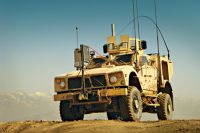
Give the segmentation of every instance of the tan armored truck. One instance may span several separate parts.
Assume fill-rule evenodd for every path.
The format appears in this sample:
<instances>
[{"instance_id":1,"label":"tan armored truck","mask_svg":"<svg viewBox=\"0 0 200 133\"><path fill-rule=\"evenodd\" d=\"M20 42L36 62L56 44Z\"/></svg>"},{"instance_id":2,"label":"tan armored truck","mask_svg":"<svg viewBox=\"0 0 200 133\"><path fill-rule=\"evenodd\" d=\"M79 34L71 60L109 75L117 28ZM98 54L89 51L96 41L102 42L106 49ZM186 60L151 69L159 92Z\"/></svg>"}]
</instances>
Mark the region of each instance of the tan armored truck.
<instances>
[{"instance_id":1,"label":"tan armored truck","mask_svg":"<svg viewBox=\"0 0 200 133\"><path fill-rule=\"evenodd\" d=\"M60 101L60 116L63 121L82 120L86 114L97 112L107 112L107 116L109 120L114 119L119 119L125 121L140 121L142 114L142 112L157 113L158 119L161 120L168 120L172 119L172 114L174 109L173 102L173 93L170 81L173 71L173 62L165 55L160 56L157 54L145 54L144 51L147 47L146 41L140 40L135 38L131 38L127 35L120 35L120 44L117 44L114 28L112 28L112 36L107 37L107 44L103 45L104 52L109 54L106 56L95 56L94 51L90 51L88 46L83 45L79 48L75 49L74 54L76 70L72 71L72 72L55 77L55 90L54 101Z\"/></svg>"}]
</instances>

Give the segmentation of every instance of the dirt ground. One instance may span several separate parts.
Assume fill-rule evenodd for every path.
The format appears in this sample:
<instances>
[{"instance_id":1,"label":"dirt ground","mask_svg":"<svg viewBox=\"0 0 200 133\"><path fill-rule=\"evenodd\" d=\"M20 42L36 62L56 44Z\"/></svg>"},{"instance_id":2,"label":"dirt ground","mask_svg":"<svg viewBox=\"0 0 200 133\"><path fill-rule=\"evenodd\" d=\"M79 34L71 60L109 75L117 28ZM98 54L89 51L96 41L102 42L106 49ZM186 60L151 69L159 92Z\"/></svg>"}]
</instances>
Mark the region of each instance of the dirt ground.
<instances>
[{"instance_id":1,"label":"dirt ground","mask_svg":"<svg viewBox=\"0 0 200 133\"><path fill-rule=\"evenodd\" d=\"M145 132L152 133L174 133L172 132L180 133L184 132L193 133L200 133L200 120L184 120L162 121L157 121L135 122L126 122L109 120L84 120L82 121L65 122L53 121L36 121L14 122L0 122L0 132L2 133L7 132L16 133L20 132L29 133L40 133L38 132L45 133L45 132L52 133L57 133L61 132L74 133L80 132L85 133L137 133L147 133Z\"/></svg>"}]
</instances>

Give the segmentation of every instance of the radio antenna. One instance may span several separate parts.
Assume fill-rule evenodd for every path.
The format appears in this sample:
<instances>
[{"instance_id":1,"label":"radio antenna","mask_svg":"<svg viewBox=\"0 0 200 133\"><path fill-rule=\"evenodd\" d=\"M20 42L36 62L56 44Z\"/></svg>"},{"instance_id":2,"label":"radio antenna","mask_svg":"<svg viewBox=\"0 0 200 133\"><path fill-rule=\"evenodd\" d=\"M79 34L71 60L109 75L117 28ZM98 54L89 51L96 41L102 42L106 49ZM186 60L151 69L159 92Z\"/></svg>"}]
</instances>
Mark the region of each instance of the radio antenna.
<instances>
[{"instance_id":1,"label":"radio antenna","mask_svg":"<svg viewBox=\"0 0 200 133\"><path fill-rule=\"evenodd\" d=\"M158 55L159 56L160 56L160 52L159 39L158 30L157 25L158 27L157 16L157 7L156 0L154 0L154 7L155 11L154 9L155 13L155 16L156 28L157 43Z\"/></svg>"},{"instance_id":2,"label":"radio antenna","mask_svg":"<svg viewBox=\"0 0 200 133\"><path fill-rule=\"evenodd\" d=\"M138 37L140 41L140 28L139 19L137 19L137 24L138 30ZM139 17L138 14L139 10L138 12L138 1L136 0L136 9L137 13L135 14L137 14L137 18Z\"/></svg>"},{"instance_id":3,"label":"radio antenna","mask_svg":"<svg viewBox=\"0 0 200 133\"><path fill-rule=\"evenodd\" d=\"M79 30L78 32L78 27L76 27L76 37L77 43L77 47L78 49L79 42L79 38L78 34Z\"/></svg>"},{"instance_id":4,"label":"radio antenna","mask_svg":"<svg viewBox=\"0 0 200 133\"><path fill-rule=\"evenodd\" d=\"M136 21L134 18L133 24L134 28L133 31L134 29L135 43L135 49L136 61L136 65L138 68L138 61L137 50L137 46L136 42L137 44L136 40L137 36L136 27ZM132 0L133 10L133 18L137 17L135 15L135 4L134 0Z\"/></svg>"},{"instance_id":5,"label":"radio antenna","mask_svg":"<svg viewBox=\"0 0 200 133\"><path fill-rule=\"evenodd\" d=\"M160 59L160 52L159 41L158 30L157 25L158 27L157 18L157 9L156 0L154 0L154 4L155 14L156 28L156 32L157 36L156 34L157 38L157 43L158 55L157 56L158 60L157 64L158 62L157 66L158 64L158 71L159 77L158 75L159 80L158 84L159 86L159 88L162 83L162 75L161 70L161 66L160 62L161 64Z\"/></svg>"}]
</instances>

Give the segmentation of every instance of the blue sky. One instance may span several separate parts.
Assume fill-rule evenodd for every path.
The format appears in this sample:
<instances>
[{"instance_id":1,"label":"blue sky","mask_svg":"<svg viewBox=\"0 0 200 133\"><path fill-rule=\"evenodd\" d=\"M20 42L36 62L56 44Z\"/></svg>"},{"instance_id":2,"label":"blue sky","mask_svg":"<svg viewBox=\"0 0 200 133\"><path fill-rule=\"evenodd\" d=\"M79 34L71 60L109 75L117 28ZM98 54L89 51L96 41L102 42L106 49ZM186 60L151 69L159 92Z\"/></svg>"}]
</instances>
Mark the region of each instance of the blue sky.
<instances>
[{"instance_id":1,"label":"blue sky","mask_svg":"<svg viewBox=\"0 0 200 133\"><path fill-rule=\"evenodd\" d=\"M132 18L132 9L131 0L16 0L0 0L0 90L7 90L42 91L53 93L53 82L54 76L62 73L71 71L73 69L73 50L76 46L76 38L75 27L79 26L79 42L89 45L102 53L102 47L106 42L106 37L110 35L110 24L115 22L117 34ZM158 0L158 22L168 44L171 52L171 57L174 62L174 75L172 83L176 97L196 97L200 94L199 83L199 77L200 73L199 68L200 63L199 58L199 52L200 48L199 41L200 30L199 26L200 22L199 9L200 0ZM156 36L154 27L148 20L140 19L141 38L147 40L148 44L148 49L145 53L156 52ZM153 0L138 0L139 10L139 15L145 15L154 18ZM132 34L132 25L122 33L127 34ZM166 53L163 49L161 53ZM162 47L165 46L161 42Z\"/></svg>"}]
</instances>

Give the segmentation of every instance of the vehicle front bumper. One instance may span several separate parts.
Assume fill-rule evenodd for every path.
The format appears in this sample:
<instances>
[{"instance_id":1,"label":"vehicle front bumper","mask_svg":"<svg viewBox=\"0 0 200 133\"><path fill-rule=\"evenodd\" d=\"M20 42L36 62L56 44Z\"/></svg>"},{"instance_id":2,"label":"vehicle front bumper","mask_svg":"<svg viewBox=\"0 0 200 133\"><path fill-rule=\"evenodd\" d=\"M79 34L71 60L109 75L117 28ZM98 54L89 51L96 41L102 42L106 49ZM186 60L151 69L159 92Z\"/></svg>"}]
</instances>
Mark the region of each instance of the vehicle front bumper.
<instances>
[{"instance_id":1,"label":"vehicle front bumper","mask_svg":"<svg viewBox=\"0 0 200 133\"><path fill-rule=\"evenodd\" d=\"M95 93L99 98L106 97L124 96L128 94L127 88L117 88L115 89L105 89L93 90L86 92L89 94L91 94L95 92ZM76 98L81 92L79 91L77 92L68 92L60 94L55 94L54 97L54 101L68 100L72 100Z\"/></svg>"}]
</instances>

